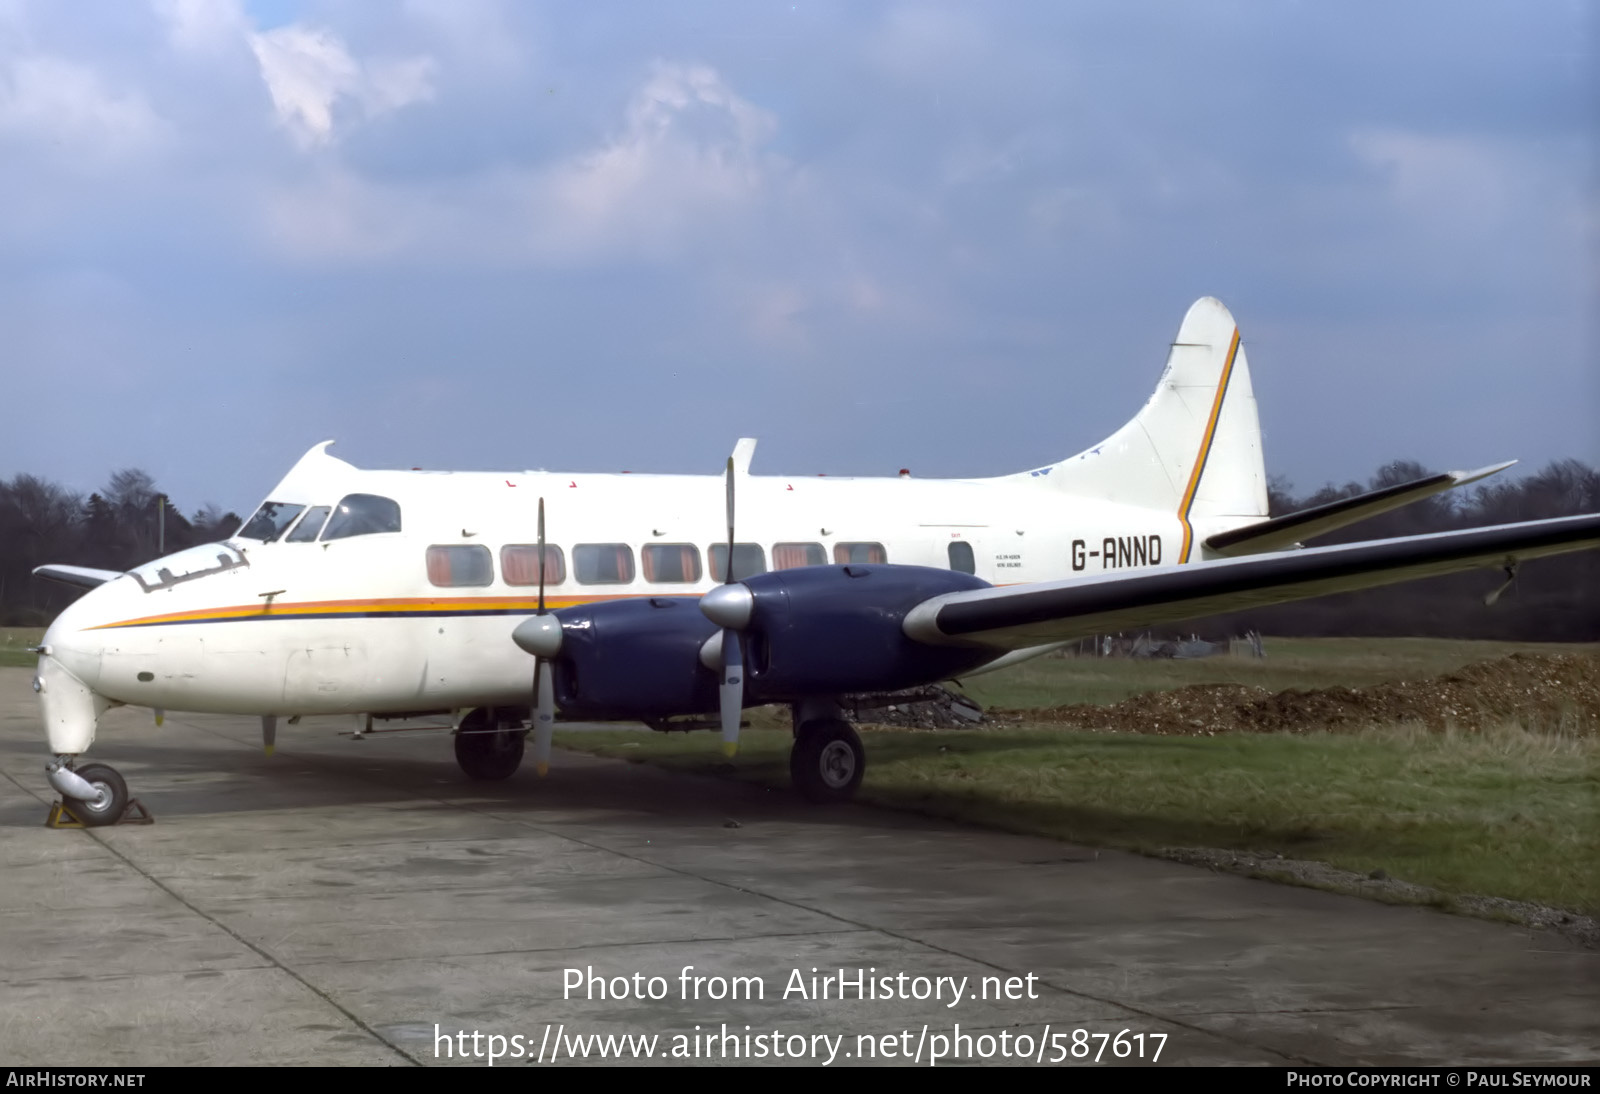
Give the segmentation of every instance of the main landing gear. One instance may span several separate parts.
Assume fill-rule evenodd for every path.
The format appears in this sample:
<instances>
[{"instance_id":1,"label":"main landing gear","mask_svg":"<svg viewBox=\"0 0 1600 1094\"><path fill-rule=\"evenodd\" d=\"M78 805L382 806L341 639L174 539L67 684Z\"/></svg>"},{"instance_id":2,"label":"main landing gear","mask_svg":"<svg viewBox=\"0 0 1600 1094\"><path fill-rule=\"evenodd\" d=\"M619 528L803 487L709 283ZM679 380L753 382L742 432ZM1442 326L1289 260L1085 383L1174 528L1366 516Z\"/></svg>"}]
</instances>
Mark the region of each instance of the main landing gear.
<instances>
[{"instance_id":1,"label":"main landing gear","mask_svg":"<svg viewBox=\"0 0 1600 1094\"><path fill-rule=\"evenodd\" d=\"M515 711L493 708L477 708L470 712L462 721L454 736L455 756L463 772L474 780L490 781L507 779L518 770L524 754L524 744L527 733Z\"/></svg>"},{"instance_id":2,"label":"main landing gear","mask_svg":"<svg viewBox=\"0 0 1600 1094\"><path fill-rule=\"evenodd\" d=\"M835 712L816 716L797 707L795 713L795 738L790 757L791 781L798 792L813 803L829 803L846 801L853 797L864 776L866 761L861 740L851 725Z\"/></svg>"}]
</instances>

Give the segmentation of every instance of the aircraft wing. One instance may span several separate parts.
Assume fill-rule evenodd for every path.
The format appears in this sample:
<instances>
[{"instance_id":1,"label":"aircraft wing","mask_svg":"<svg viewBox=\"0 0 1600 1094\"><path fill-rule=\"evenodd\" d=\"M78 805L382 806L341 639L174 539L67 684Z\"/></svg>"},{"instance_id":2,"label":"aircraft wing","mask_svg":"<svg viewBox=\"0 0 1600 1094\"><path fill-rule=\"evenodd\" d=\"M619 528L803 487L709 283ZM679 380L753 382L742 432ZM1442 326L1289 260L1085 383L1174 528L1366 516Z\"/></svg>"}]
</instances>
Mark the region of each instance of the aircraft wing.
<instances>
[{"instance_id":1,"label":"aircraft wing","mask_svg":"<svg viewBox=\"0 0 1600 1094\"><path fill-rule=\"evenodd\" d=\"M69 565L51 564L37 567L31 572L37 576L82 588L94 588L122 575L122 571L112 571Z\"/></svg>"},{"instance_id":2,"label":"aircraft wing","mask_svg":"<svg viewBox=\"0 0 1600 1094\"><path fill-rule=\"evenodd\" d=\"M936 645L986 646L1011 649L1160 624L1480 568L1513 567L1522 560L1600 546L1600 513L1573 517L1186 564L1043 583L945 593L918 604L907 615L902 628L912 639Z\"/></svg>"},{"instance_id":3,"label":"aircraft wing","mask_svg":"<svg viewBox=\"0 0 1600 1094\"><path fill-rule=\"evenodd\" d=\"M1215 553L1230 557L1284 549L1306 540L1463 485L1480 480L1512 466L1516 461L1509 461L1472 471L1444 472L1347 498L1210 536L1205 541L1205 546Z\"/></svg>"}]
</instances>

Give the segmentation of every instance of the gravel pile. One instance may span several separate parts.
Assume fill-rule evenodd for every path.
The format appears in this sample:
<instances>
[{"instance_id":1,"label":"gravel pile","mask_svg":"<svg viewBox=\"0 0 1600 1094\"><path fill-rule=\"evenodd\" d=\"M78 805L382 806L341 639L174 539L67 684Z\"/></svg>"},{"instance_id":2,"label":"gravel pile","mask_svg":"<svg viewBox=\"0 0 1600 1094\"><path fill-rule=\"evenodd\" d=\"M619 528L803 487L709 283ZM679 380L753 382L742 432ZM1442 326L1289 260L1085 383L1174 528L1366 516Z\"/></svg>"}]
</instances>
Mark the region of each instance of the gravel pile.
<instances>
[{"instance_id":1,"label":"gravel pile","mask_svg":"<svg viewBox=\"0 0 1600 1094\"><path fill-rule=\"evenodd\" d=\"M857 696L845 703L846 717L854 723L879 726L921 729L971 728L988 720L979 704L963 694L938 686L898 693Z\"/></svg>"}]
</instances>

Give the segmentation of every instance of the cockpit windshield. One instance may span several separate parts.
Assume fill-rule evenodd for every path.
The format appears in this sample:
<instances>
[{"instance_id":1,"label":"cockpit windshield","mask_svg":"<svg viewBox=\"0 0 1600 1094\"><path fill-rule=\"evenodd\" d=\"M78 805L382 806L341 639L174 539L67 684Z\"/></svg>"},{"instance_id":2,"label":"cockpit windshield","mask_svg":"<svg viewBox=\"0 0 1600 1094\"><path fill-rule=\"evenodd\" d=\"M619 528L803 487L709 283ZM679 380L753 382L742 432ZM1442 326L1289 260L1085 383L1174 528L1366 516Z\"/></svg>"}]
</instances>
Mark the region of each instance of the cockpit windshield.
<instances>
[{"instance_id":1,"label":"cockpit windshield","mask_svg":"<svg viewBox=\"0 0 1600 1094\"><path fill-rule=\"evenodd\" d=\"M322 542L369 534L401 531L400 506L390 498L368 494L351 494L345 496L334 508L321 537Z\"/></svg>"},{"instance_id":2,"label":"cockpit windshield","mask_svg":"<svg viewBox=\"0 0 1600 1094\"><path fill-rule=\"evenodd\" d=\"M328 517L330 512L330 506L316 506L308 510L305 516L285 538L285 542L314 542Z\"/></svg>"},{"instance_id":3,"label":"cockpit windshield","mask_svg":"<svg viewBox=\"0 0 1600 1094\"><path fill-rule=\"evenodd\" d=\"M253 539L268 543L275 541L305 507L300 505L271 501L266 501L240 529L236 535L241 538Z\"/></svg>"}]
</instances>

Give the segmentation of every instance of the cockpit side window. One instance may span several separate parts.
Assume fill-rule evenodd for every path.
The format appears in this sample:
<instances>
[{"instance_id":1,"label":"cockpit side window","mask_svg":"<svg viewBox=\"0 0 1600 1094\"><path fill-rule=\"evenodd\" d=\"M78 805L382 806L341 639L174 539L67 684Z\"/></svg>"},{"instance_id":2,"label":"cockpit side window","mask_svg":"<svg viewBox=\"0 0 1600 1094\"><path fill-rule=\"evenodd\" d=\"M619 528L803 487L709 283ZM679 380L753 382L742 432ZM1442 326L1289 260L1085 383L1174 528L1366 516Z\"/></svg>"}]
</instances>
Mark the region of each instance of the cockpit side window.
<instances>
[{"instance_id":1,"label":"cockpit side window","mask_svg":"<svg viewBox=\"0 0 1600 1094\"><path fill-rule=\"evenodd\" d=\"M268 543L275 541L305 507L282 502L266 501L240 529L236 536L242 538L253 539Z\"/></svg>"},{"instance_id":2,"label":"cockpit side window","mask_svg":"<svg viewBox=\"0 0 1600 1094\"><path fill-rule=\"evenodd\" d=\"M324 542L332 540L377 533L399 532L401 528L400 506L390 498L368 494L351 494L344 497L334 508L321 537Z\"/></svg>"},{"instance_id":3,"label":"cockpit side window","mask_svg":"<svg viewBox=\"0 0 1600 1094\"><path fill-rule=\"evenodd\" d=\"M314 542L330 514L331 506L317 506L311 508L289 534L285 538L285 542Z\"/></svg>"}]
</instances>

